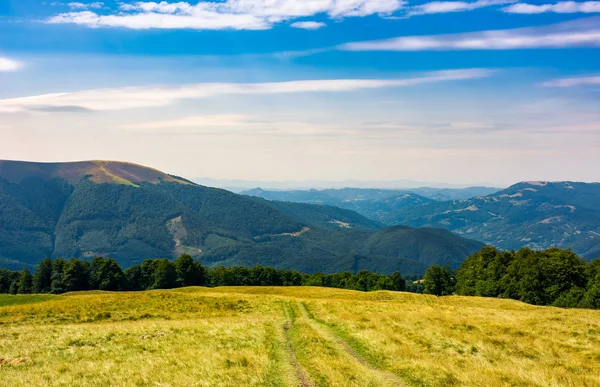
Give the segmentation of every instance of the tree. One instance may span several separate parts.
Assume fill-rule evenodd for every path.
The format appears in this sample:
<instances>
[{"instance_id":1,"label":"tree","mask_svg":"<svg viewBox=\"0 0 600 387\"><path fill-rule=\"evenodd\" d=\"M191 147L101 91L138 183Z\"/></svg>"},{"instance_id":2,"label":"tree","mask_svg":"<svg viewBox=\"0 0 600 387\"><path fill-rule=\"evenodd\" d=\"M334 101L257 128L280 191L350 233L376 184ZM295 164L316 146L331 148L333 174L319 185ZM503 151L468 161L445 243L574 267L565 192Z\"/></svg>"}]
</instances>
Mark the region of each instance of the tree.
<instances>
[{"instance_id":1,"label":"tree","mask_svg":"<svg viewBox=\"0 0 600 387\"><path fill-rule=\"evenodd\" d=\"M152 289L155 281L155 275L156 267L158 263L159 259L147 259L142 262L141 266L142 282L142 289Z\"/></svg>"},{"instance_id":2,"label":"tree","mask_svg":"<svg viewBox=\"0 0 600 387\"><path fill-rule=\"evenodd\" d=\"M52 260L46 258L38 264L36 271L33 277L33 293L50 293L52 286Z\"/></svg>"},{"instance_id":3,"label":"tree","mask_svg":"<svg viewBox=\"0 0 600 387\"><path fill-rule=\"evenodd\" d=\"M90 289L89 280L89 263L78 259L72 259L65 265L64 270L64 277L65 291L77 291L88 290Z\"/></svg>"},{"instance_id":4,"label":"tree","mask_svg":"<svg viewBox=\"0 0 600 387\"><path fill-rule=\"evenodd\" d=\"M405 291L406 287L406 282L405 280L400 273L396 272L394 272L390 277L392 281L393 285L393 290L398 291Z\"/></svg>"},{"instance_id":5,"label":"tree","mask_svg":"<svg viewBox=\"0 0 600 387\"><path fill-rule=\"evenodd\" d=\"M9 293L9 290L12 282L13 272L10 271L6 269L0 269L0 294L5 293Z\"/></svg>"},{"instance_id":6,"label":"tree","mask_svg":"<svg viewBox=\"0 0 600 387\"><path fill-rule=\"evenodd\" d=\"M26 268L20 272L20 274L18 282L18 293L21 294L31 294L33 290L33 277L29 270Z\"/></svg>"},{"instance_id":7,"label":"tree","mask_svg":"<svg viewBox=\"0 0 600 387\"><path fill-rule=\"evenodd\" d=\"M62 258L56 258L52 263L51 288L51 293L56 294L60 294L65 292L64 271L67 261Z\"/></svg>"},{"instance_id":8,"label":"tree","mask_svg":"<svg viewBox=\"0 0 600 387\"><path fill-rule=\"evenodd\" d=\"M124 289L132 291L138 291L146 289L144 283L145 282L143 276L142 269L140 265L135 265L128 268L124 271Z\"/></svg>"},{"instance_id":9,"label":"tree","mask_svg":"<svg viewBox=\"0 0 600 387\"><path fill-rule=\"evenodd\" d=\"M172 262L167 259L159 259L156 265L156 268L154 274L154 282L152 288L155 289L171 289L177 287L178 284L177 281L178 280L176 268L173 262Z\"/></svg>"},{"instance_id":10,"label":"tree","mask_svg":"<svg viewBox=\"0 0 600 387\"><path fill-rule=\"evenodd\" d=\"M175 265L177 273L177 280L179 285L184 287L191 286L200 286L204 285L205 281L205 272L203 267L199 262L195 262L190 255L184 254L175 260Z\"/></svg>"},{"instance_id":11,"label":"tree","mask_svg":"<svg viewBox=\"0 0 600 387\"><path fill-rule=\"evenodd\" d=\"M89 273L90 288L99 290L114 291L121 290L124 286L124 281L125 277L121 268L114 259L100 257L96 257L90 262Z\"/></svg>"},{"instance_id":12,"label":"tree","mask_svg":"<svg viewBox=\"0 0 600 387\"><path fill-rule=\"evenodd\" d=\"M444 266L434 265L426 270L423 280L424 290L424 294L432 294L438 296L450 295L454 293L455 287L455 276L453 271L446 265Z\"/></svg>"}]
</instances>

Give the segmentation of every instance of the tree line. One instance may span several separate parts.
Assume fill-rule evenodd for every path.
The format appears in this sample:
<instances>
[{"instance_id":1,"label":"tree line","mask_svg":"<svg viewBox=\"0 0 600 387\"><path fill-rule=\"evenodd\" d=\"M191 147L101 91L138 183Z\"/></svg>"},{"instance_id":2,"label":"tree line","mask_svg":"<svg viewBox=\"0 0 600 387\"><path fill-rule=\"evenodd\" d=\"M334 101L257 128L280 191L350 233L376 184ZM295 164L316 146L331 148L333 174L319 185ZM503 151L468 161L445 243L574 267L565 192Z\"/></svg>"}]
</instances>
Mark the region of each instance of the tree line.
<instances>
[{"instance_id":1,"label":"tree line","mask_svg":"<svg viewBox=\"0 0 600 387\"><path fill-rule=\"evenodd\" d=\"M569 250L555 248L539 251L524 248L517 251L501 251L491 247L486 247L465 260L459 269L455 271L446 266L434 265L427 270L423 279L423 287L424 293L439 295L457 294L467 296L495 297L513 299L536 305L550 305L560 307L572 307L600 309L600 259L587 262Z\"/></svg>"},{"instance_id":2,"label":"tree line","mask_svg":"<svg viewBox=\"0 0 600 387\"><path fill-rule=\"evenodd\" d=\"M269 267L257 266L251 268L241 267L226 268L222 266L207 268L188 255L182 255L174 261L166 259L146 259L141 264L132 266L124 270L113 258L96 257L90 261L76 259L66 260L62 258L42 260L33 274L27 269L15 271L0 268L0 293L17 294L44 293L60 294L67 292L89 290L122 291L137 291L157 289L168 289L191 286L317 286L367 291L382 290L405 291L407 281L398 273L384 275L362 270L355 274L348 272L329 274L316 273L307 274L292 270L280 270Z\"/></svg>"},{"instance_id":3,"label":"tree line","mask_svg":"<svg viewBox=\"0 0 600 387\"><path fill-rule=\"evenodd\" d=\"M348 272L329 274L318 273L308 274L292 270L280 270L264 266L226 268L222 266L211 268L205 267L188 255L182 255L174 261L166 259L148 259L123 271L114 259L97 257L88 262L80 259L46 259L39 263L33 275L28 269L14 271L0 268L0 293L16 294L43 293L60 294L66 292L88 290L123 291L135 291L193 286L317 286L365 291L386 290L419 292L441 296L456 294L466 296L475 296L513 299L536 305L545 305L600 309L600 259L587 262L571 251L555 248L539 251L526 248L516 251L501 251L491 247L486 247L467 258L456 271L447 266L434 265L427 269L422 279L415 276L407 276L408 282L398 271L389 276L362 270L355 274Z\"/></svg>"}]
</instances>

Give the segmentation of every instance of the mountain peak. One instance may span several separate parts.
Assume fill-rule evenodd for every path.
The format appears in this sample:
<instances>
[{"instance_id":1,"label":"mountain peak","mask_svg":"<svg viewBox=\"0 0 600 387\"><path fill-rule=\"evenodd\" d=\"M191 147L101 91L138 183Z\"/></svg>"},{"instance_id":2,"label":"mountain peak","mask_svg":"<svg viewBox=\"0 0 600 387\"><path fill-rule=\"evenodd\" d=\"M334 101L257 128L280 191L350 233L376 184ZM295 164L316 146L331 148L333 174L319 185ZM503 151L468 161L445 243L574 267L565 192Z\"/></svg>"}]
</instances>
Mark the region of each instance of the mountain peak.
<instances>
[{"instance_id":1,"label":"mountain peak","mask_svg":"<svg viewBox=\"0 0 600 387\"><path fill-rule=\"evenodd\" d=\"M174 182L184 184L190 183L155 169L128 162L97 160L73 162L34 162L22 161L0 160L0 176L12 182L17 183L28 177L35 177L47 180L54 178L61 178L71 183L75 183L85 177L98 184L103 183L134 185L144 182L156 184L162 182Z\"/></svg>"}]
</instances>

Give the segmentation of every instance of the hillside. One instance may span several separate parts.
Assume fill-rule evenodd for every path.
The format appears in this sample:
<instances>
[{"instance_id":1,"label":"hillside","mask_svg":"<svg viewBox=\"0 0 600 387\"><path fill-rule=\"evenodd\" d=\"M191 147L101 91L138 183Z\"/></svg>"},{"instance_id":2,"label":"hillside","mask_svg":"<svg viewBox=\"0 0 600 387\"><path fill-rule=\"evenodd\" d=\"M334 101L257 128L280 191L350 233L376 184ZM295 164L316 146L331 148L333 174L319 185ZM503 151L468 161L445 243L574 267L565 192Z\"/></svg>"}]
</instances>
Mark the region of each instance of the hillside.
<instances>
[{"instance_id":1,"label":"hillside","mask_svg":"<svg viewBox=\"0 0 600 387\"><path fill-rule=\"evenodd\" d=\"M251 197L253 200L273 208L290 216L297 220L320 228L333 230L346 229L377 230L385 227L383 224L367 218L353 211L344 209L338 207L325 205L313 205L301 203L265 200L257 197Z\"/></svg>"},{"instance_id":2,"label":"hillside","mask_svg":"<svg viewBox=\"0 0 600 387\"><path fill-rule=\"evenodd\" d=\"M242 192L242 194L270 200L314 204L330 205L354 211L370 219L380 222L386 218L387 214L401 208L415 206L439 201L468 199L477 196L486 195L499 191L499 188L479 187L474 187L459 189L423 188L403 189L404 190L347 188L341 189L274 191L265 190L258 188Z\"/></svg>"},{"instance_id":3,"label":"hillside","mask_svg":"<svg viewBox=\"0 0 600 387\"><path fill-rule=\"evenodd\" d=\"M47 295L0 296L0 377L4 385L19 387L90 385L112 385L116 379L125 387L140 385L199 386L498 386L600 386L600 363L595 360L598 354L600 318L597 311L533 306L512 300L458 296L440 297L385 291L366 293L356 291L307 287L224 287L211 289L195 287L166 291L120 293L104 292L77 292L59 296Z\"/></svg>"},{"instance_id":4,"label":"hillside","mask_svg":"<svg viewBox=\"0 0 600 387\"><path fill-rule=\"evenodd\" d=\"M352 212L328 207L270 203L234 194L228 191L200 186L149 168L125 163L92 161L94 162L42 164L0 161L0 262L10 262L12 268L16 261L23 265L34 264L46 257L89 258L99 255L113 257L126 267L151 257L173 257L183 253L191 254L207 264L240 265L250 266L256 264L314 272L318 271L365 270L388 272L402 269L403 273L419 273L432 262L456 266L466 257L481 248L482 244L446 233L416 229L394 228L382 233L374 232L380 225ZM378 246L371 250L364 246Z\"/></svg>"},{"instance_id":5,"label":"hillside","mask_svg":"<svg viewBox=\"0 0 600 387\"><path fill-rule=\"evenodd\" d=\"M416 227L441 227L471 238L505 249L517 249L524 246L542 250L553 246L571 249L582 256L589 259L600 257L600 183L552 182L523 182L491 195L460 201L437 202L399 209L389 213L380 220L387 224L406 224Z\"/></svg>"}]
</instances>

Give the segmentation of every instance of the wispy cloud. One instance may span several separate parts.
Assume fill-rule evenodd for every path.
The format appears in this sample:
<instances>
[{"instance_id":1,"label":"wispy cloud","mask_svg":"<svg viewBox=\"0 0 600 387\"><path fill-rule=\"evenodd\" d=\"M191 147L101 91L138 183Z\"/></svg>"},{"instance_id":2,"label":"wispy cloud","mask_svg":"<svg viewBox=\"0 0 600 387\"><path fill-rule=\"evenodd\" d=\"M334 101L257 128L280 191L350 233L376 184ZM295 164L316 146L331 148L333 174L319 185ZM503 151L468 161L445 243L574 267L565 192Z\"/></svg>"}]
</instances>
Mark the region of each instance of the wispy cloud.
<instances>
[{"instance_id":1,"label":"wispy cloud","mask_svg":"<svg viewBox=\"0 0 600 387\"><path fill-rule=\"evenodd\" d=\"M406 16L410 16L445 13L470 11L481 8L509 4L517 2L519 0L480 0L469 2L461 1L435 1L415 6L409 8Z\"/></svg>"},{"instance_id":2,"label":"wispy cloud","mask_svg":"<svg viewBox=\"0 0 600 387\"><path fill-rule=\"evenodd\" d=\"M365 129L364 125L355 125L351 127L346 124L337 124L308 121L299 121L280 119L272 117L235 114L220 114L218 115L201 115L165 120L144 122L122 125L116 128L122 130L149 133L161 133L185 135L201 134L206 135L236 135L253 136L276 135L281 136L326 137L352 134Z\"/></svg>"},{"instance_id":3,"label":"wispy cloud","mask_svg":"<svg viewBox=\"0 0 600 387\"><path fill-rule=\"evenodd\" d=\"M226 114L222 115L212 115L192 116L167 120L145 122L123 125L118 128L121 129L136 131L151 131L165 129L171 129L213 127L245 126L255 124L257 119L249 115Z\"/></svg>"},{"instance_id":4,"label":"wispy cloud","mask_svg":"<svg viewBox=\"0 0 600 387\"><path fill-rule=\"evenodd\" d=\"M0 100L0 112L47 111L51 108L60 108L96 110L118 110L136 108L168 106L181 100L205 98L221 95L260 95L273 94L356 91L367 89L406 87L429 83L474 79L487 77L493 75L493 70L483 69L464 69L429 72L421 75L402 79L356 79L310 80L265 83L206 83L175 86L152 86L91 90L77 92L48 94L35 96Z\"/></svg>"},{"instance_id":5,"label":"wispy cloud","mask_svg":"<svg viewBox=\"0 0 600 387\"><path fill-rule=\"evenodd\" d=\"M227 0L219 2L201 1L195 4L185 2L171 3L163 1L159 3L153 2L141 2L121 4L120 9L109 14L102 14L86 10L78 12L61 13L48 19L48 23L68 23L94 27L119 27L133 29L196 29L200 30L237 29L258 30L271 28L275 23L322 14L331 18L360 17L378 14L389 15L401 9L404 4L404 0L285 0Z\"/></svg>"},{"instance_id":6,"label":"wispy cloud","mask_svg":"<svg viewBox=\"0 0 600 387\"><path fill-rule=\"evenodd\" d=\"M326 26L326 24L322 22L308 21L304 21L306 22L297 22L290 24L291 27L301 29L312 30L316 30Z\"/></svg>"},{"instance_id":7,"label":"wispy cloud","mask_svg":"<svg viewBox=\"0 0 600 387\"><path fill-rule=\"evenodd\" d=\"M66 5L72 9L77 10L98 9L102 8L104 5L104 3L100 2L85 3L77 2L71 2L66 4Z\"/></svg>"},{"instance_id":8,"label":"wispy cloud","mask_svg":"<svg viewBox=\"0 0 600 387\"><path fill-rule=\"evenodd\" d=\"M504 30L494 30L455 34L419 36L406 36L384 40L348 43L341 45L337 49L351 51L413 51L436 50L498 50L544 48L595 47L600 45L600 16L545 26Z\"/></svg>"},{"instance_id":9,"label":"wispy cloud","mask_svg":"<svg viewBox=\"0 0 600 387\"><path fill-rule=\"evenodd\" d=\"M600 76L591 76L589 77L579 77L563 78L550 81L542 83L541 86L552 87L571 87L593 85L600 85Z\"/></svg>"},{"instance_id":10,"label":"wispy cloud","mask_svg":"<svg viewBox=\"0 0 600 387\"><path fill-rule=\"evenodd\" d=\"M8 72L9 71L15 71L20 69L23 65L19 62L8 58L2 57L0 57L0 72L4 71Z\"/></svg>"},{"instance_id":11,"label":"wispy cloud","mask_svg":"<svg viewBox=\"0 0 600 387\"><path fill-rule=\"evenodd\" d=\"M502 9L506 13L529 14L537 14L549 12L556 13L600 13L600 1L585 1L581 2L569 1L563 1L552 4L536 4L520 3L509 6Z\"/></svg>"}]
</instances>

